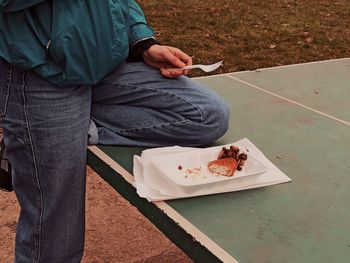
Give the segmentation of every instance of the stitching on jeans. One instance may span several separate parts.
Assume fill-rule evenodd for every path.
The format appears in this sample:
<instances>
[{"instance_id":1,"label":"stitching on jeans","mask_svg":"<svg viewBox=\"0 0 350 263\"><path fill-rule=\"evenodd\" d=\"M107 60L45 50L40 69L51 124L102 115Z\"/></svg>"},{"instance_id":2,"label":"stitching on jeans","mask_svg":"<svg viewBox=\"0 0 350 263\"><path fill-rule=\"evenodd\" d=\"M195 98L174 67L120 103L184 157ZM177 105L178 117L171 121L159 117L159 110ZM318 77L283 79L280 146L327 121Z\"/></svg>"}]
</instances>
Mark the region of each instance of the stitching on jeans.
<instances>
[{"instance_id":1,"label":"stitching on jeans","mask_svg":"<svg viewBox=\"0 0 350 263\"><path fill-rule=\"evenodd\" d=\"M191 102L175 94L168 91L165 91L158 89L140 86L138 85L133 85L118 81L111 80L107 79L106 79L102 81L104 82L111 83L119 85L124 85L128 87L135 87L139 89L146 89L155 91L160 92L165 94L169 94L175 97L188 103L192 106L197 109L197 110L200 114L200 120L203 121L203 114L200 108Z\"/></svg>"},{"instance_id":2,"label":"stitching on jeans","mask_svg":"<svg viewBox=\"0 0 350 263\"><path fill-rule=\"evenodd\" d=\"M13 67L11 66L10 65L7 71L7 80L5 85L6 93L7 91L4 106L4 108L2 112L0 111L1 118L2 116L3 118L6 114L7 109L7 105L9 97L10 87L12 83Z\"/></svg>"},{"instance_id":3,"label":"stitching on jeans","mask_svg":"<svg viewBox=\"0 0 350 263\"><path fill-rule=\"evenodd\" d=\"M5 103L6 106L7 104L9 96L10 88L10 87L12 83L13 68L11 65L9 69L8 68L7 77L7 84L6 82L7 95ZM6 109L4 109L4 114L6 111Z\"/></svg>"},{"instance_id":4,"label":"stitching on jeans","mask_svg":"<svg viewBox=\"0 0 350 263\"><path fill-rule=\"evenodd\" d=\"M38 188L39 195L37 200L39 208L39 222L37 223L38 218L36 221L35 230L37 238L35 241L37 248L37 258L33 257L33 263L37 263L40 261L41 251L41 242L43 210L43 194L41 188L38 172L35 153L33 144L31 134L28 117L27 109L26 92L25 94L26 82L26 71L24 71L22 77L22 86L23 106L23 110L25 121L26 128L28 133L29 144L32 156L33 157L34 171L33 179L36 184Z\"/></svg>"},{"instance_id":5,"label":"stitching on jeans","mask_svg":"<svg viewBox=\"0 0 350 263\"><path fill-rule=\"evenodd\" d=\"M9 66L7 73L7 77L6 88L9 88L11 84L12 80L12 76L13 68L12 66Z\"/></svg>"},{"instance_id":6,"label":"stitching on jeans","mask_svg":"<svg viewBox=\"0 0 350 263\"><path fill-rule=\"evenodd\" d=\"M183 121L173 122L167 122L169 123L155 125L149 126L144 127L136 128L125 129L117 131L115 132L121 133L135 131L146 129L161 127L173 125L187 123L192 121L188 120L181 120Z\"/></svg>"}]
</instances>

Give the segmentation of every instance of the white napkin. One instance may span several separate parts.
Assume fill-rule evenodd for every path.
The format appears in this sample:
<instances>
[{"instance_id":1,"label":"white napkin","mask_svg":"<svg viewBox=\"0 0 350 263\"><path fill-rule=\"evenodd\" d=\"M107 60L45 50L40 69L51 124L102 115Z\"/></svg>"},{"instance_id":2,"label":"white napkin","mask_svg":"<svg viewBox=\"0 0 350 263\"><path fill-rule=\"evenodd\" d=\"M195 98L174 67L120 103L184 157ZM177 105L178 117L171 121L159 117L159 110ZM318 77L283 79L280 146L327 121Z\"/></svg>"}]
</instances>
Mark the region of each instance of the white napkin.
<instances>
[{"instance_id":1,"label":"white napkin","mask_svg":"<svg viewBox=\"0 0 350 263\"><path fill-rule=\"evenodd\" d=\"M134 155L134 165L133 169L134 175L134 184L140 197L145 197L148 201L157 201L182 198L220 193L236 191L261 187L287 182L292 180L280 170L270 161L263 154L252 142L245 138L239 141L225 145L235 145L242 149L249 149L249 155L252 156L267 168L266 172L259 174L230 179L211 183L196 185L183 185L177 184L168 176L163 174L152 162L160 157L167 157L171 158L181 152L188 152L193 151L197 154L198 148L181 147L177 146L149 149L142 152L141 156ZM224 146L212 147L219 150Z\"/></svg>"}]
</instances>

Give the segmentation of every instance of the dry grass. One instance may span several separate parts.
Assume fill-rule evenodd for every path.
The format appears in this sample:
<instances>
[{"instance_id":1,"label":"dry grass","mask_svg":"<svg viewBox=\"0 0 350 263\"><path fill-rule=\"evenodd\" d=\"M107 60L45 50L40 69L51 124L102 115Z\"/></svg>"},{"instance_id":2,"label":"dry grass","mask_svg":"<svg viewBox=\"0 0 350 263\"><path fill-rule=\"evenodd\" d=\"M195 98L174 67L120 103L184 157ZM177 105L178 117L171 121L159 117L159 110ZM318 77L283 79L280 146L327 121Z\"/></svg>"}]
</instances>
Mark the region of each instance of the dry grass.
<instances>
[{"instance_id":1,"label":"dry grass","mask_svg":"<svg viewBox=\"0 0 350 263\"><path fill-rule=\"evenodd\" d=\"M153 27L159 40L164 44L174 45L193 55L195 63L209 63L224 59L225 65L220 71L229 72L255 69L265 67L337 58L350 56L350 1L346 0L333 1L329 0L268 0L264 1L252 0L239 1L239 0L143 0L139 1L145 12L149 22ZM193 75L198 76L200 72L194 72Z\"/></svg>"}]
</instances>

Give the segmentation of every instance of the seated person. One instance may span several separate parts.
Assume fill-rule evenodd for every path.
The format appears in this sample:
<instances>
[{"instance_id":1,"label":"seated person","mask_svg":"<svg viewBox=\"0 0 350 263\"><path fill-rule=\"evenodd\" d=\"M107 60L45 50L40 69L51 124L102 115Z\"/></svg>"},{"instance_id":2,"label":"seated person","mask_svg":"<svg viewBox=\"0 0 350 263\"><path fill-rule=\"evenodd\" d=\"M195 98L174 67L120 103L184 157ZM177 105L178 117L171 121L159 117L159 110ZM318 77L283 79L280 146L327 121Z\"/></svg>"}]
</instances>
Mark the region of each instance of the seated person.
<instances>
[{"instance_id":1,"label":"seated person","mask_svg":"<svg viewBox=\"0 0 350 263\"><path fill-rule=\"evenodd\" d=\"M84 232L86 157L87 144L98 144L144 146L156 146L177 145L196 146L211 143L223 135L228 128L229 110L224 100L211 90L185 76L189 72L180 68L193 63L191 57L177 48L161 45L155 39L152 29L148 26L141 8L132 0L81 1L77 0L0 0L0 126L4 131L4 142L6 146L6 157L12 165L12 183L21 207L21 211L17 228L15 262L63 262L80 262L84 246Z\"/></svg>"}]
</instances>

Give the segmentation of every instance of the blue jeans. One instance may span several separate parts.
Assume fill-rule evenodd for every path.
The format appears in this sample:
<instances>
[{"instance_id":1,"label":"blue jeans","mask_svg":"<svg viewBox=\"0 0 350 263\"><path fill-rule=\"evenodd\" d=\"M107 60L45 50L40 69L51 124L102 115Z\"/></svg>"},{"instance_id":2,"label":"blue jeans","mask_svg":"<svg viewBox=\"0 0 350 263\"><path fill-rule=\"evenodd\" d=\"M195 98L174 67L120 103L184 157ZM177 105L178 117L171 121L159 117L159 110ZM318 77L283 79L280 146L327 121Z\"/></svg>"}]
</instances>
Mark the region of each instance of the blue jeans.
<instances>
[{"instance_id":1,"label":"blue jeans","mask_svg":"<svg viewBox=\"0 0 350 263\"><path fill-rule=\"evenodd\" d=\"M229 111L225 102L216 94L205 87L185 77L174 79L166 79L160 76L159 71L147 66L143 63L125 63L116 69L97 85L92 87L78 86L59 88L49 83L32 72L19 69L0 61L0 127L4 128L4 136L6 147L6 154L13 167L13 184L21 209L17 228L15 262L36 262L61 263L80 262L83 253L84 234L86 149L88 142L88 134L95 134L92 139L102 144L148 146L181 145L196 146L212 142L224 134L228 127Z\"/></svg>"}]
</instances>

